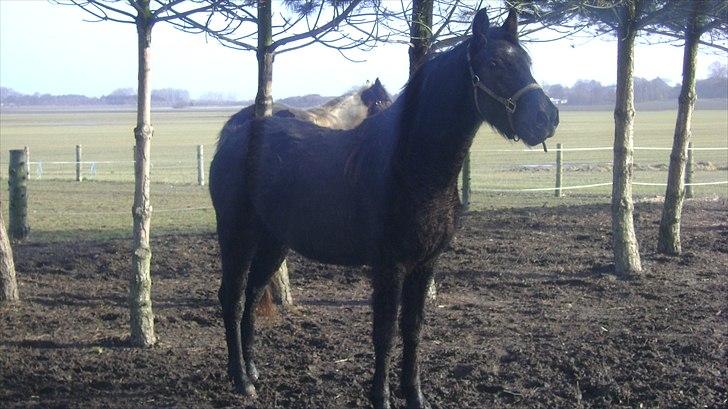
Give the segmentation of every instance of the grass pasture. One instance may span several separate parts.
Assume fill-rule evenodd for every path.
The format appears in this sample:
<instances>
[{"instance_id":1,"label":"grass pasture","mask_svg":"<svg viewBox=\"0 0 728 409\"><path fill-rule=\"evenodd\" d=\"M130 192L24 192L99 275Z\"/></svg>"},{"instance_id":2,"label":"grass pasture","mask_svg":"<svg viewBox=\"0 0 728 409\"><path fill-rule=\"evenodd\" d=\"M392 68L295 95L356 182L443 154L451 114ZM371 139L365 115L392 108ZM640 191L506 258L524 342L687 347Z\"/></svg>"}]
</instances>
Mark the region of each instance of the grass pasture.
<instances>
[{"instance_id":1,"label":"grass pasture","mask_svg":"<svg viewBox=\"0 0 728 409\"><path fill-rule=\"evenodd\" d=\"M53 240L82 237L124 237L130 232L133 170L132 155L134 112L121 110L17 110L3 109L0 113L0 174L6 174L8 150L28 146L30 150L29 214L33 240ZM611 188L607 186L565 191L565 197L554 199L552 191L528 192L498 191L553 187L555 179L555 147L561 142L565 149L602 147L606 150L564 152L564 186L606 183L611 180L611 144L613 137L613 117L610 111L561 112L561 122L557 134L548 144L551 151L545 154L539 146L529 150L519 143L507 142L484 126L476 137L472 152L473 209L609 202ZM153 113L152 170L153 232L159 233L214 230L214 217L205 187L196 186L196 145L204 145L207 171L219 130L234 109L210 110L164 110ZM672 145L675 111L637 112L635 128L635 146L668 148ZM723 110L698 110L693 121L693 140L696 148L728 148L728 113ZM670 152L666 150L637 150L635 154L635 181L642 183L665 183ZM728 181L728 150L703 150L695 152L696 170L694 182ZM76 144L83 145L85 182L74 182ZM728 197L728 185L696 186L696 195ZM634 186L636 197L652 197L665 194L663 186Z\"/></svg>"}]
</instances>

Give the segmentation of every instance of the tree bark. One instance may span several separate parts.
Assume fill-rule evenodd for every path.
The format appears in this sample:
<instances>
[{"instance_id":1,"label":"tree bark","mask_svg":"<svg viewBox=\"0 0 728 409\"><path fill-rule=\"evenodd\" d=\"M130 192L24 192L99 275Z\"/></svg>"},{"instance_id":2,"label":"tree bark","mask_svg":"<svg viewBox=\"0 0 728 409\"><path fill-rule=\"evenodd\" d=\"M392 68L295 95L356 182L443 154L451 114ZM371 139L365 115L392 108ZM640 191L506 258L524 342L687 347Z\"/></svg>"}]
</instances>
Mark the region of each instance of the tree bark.
<instances>
[{"instance_id":1,"label":"tree bark","mask_svg":"<svg viewBox=\"0 0 728 409\"><path fill-rule=\"evenodd\" d=\"M412 6L412 12L410 32L410 47L408 51L409 57L409 75L412 76L413 74L425 60L431 45L432 35L433 13L434 0L414 0Z\"/></svg>"},{"instance_id":2,"label":"tree bark","mask_svg":"<svg viewBox=\"0 0 728 409\"><path fill-rule=\"evenodd\" d=\"M255 101L255 109L256 117L267 117L272 115L272 107L273 103L272 96L272 78L274 55L267 51L258 51L258 89Z\"/></svg>"},{"instance_id":3,"label":"tree bark","mask_svg":"<svg viewBox=\"0 0 728 409\"><path fill-rule=\"evenodd\" d=\"M270 47L272 43L272 13L271 0L258 0L258 45L256 54L258 65L258 85L257 94L255 100L255 111L256 117L264 117L272 115L272 77L274 56Z\"/></svg>"},{"instance_id":4,"label":"tree bark","mask_svg":"<svg viewBox=\"0 0 728 409\"><path fill-rule=\"evenodd\" d=\"M0 202L0 304L19 302L19 297L12 251L4 222L2 207Z\"/></svg>"},{"instance_id":5,"label":"tree bark","mask_svg":"<svg viewBox=\"0 0 728 409\"><path fill-rule=\"evenodd\" d=\"M150 272L151 248L149 244L152 207L150 200L150 152L153 129L151 125L151 98L150 75L151 35L153 24L150 13L139 13L137 20L138 46L138 100L137 125L134 130L135 142L135 187L133 207L132 271L130 279L129 298L131 333L130 341L133 346L150 347L156 342L151 296L152 281ZM148 10L148 0L145 5Z\"/></svg>"},{"instance_id":6,"label":"tree bark","mask_svg":"<svg viewBox=\"0 0 728 409\"><path fill-rule=\"evenodd\" d=\"M271 294L274 302L280 305L288 306L293 304L293 300L288 275L287 263L284 261L278 271L274 275L271 280L270 285Z\"/></svg>"},{"instance_id":7,"label":"tree bark","mask_svg":"<svg viewBox=\"0 0 728 409\"><path fill-rule=\"evenodd\" d=\"M634 44L637 30L636 23L634 2L626 2L622 7L623 17L618 30L618 44L616 104L614 114L615 120L612 201L611 207L612 215L613 245L615 272L619 275L626 276L641 272L641 264L638 245L635 233L633 215L632 185L633 173L633 122L635 114L633 84Z\"/></svg>"},{"instance_id":8,"label":"tree bark","mask_svg":"<svg viewBox=\"0 0 728 409\"><path fill-rule=\"evenodd\" d=\"M23 150L10 150L9 154L8 181L9 205L8 211L9 221L9 235L11 240L16 241L21 241L26 239L29 233L30 229L27 218L28 203L27 188L28 175L27 170L27 158Z\"/></svg>"},{"instance_id":9,"label":"tree bark","mask_svg":"<svg viewBox=\"0 0 728 409\"><path fill-rule=\"evenodd\" d=\"M685 180L686 160L691 133L691 123L696 97L696 64L698 47L701 34L698 27L702 1L693 2L690 19L687 25L683 64L683 79L682 83L672 149L670 159L664 205L660 224L657 249L660 253L670 255L677 255L681 254L680 230L681 216L685 193Z\"/></svg>"},{"instance_id":10,"label":"tree bark","mask_svg":"<svg viewBox=\"0 0 728 409\"><path fill-rule=\"evenodd\" d=\"M258 87L255 102L255 114L257 118L272 116L272 88L274 55L270 48L272 44L272 13L271 0L258 0L258 45L257 50L258 72ZM265 291L271 294L266 294L261 298L261 303L269 303L273 301L285 307L291 306L293 302L286 261L284 260L279 269L271 279L271 283ZM262 311L274 310L273 305L261 307Z\"/></svg>"}]
</instances>

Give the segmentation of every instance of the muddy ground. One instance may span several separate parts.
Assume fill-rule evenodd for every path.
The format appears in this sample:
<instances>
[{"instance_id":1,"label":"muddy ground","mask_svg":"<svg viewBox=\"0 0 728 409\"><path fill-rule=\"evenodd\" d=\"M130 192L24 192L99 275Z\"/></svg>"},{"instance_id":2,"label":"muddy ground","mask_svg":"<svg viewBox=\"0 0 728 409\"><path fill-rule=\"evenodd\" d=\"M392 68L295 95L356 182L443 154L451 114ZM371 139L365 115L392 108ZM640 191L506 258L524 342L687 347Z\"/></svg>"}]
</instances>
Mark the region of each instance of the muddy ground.
<instances>
[{"instance_id":1,"label":"muddy ground","mask_svg":"<svg viewBox=\"0 0 728 409\"><path fill-rule=\"evenodd\" d=\"M654 252L661 205L652 203L638 204L635 216L645 271L639 279L621 280L612 276L608 206L521 209L470 213L450 250L441 259L438 270L438 301L429 305L422 349L423 390L434 408L726 407L728 396L728 296L728 204L724 201L689 201L684 212L684 256L663 257ZM233 394L225 374L225 345L216 293L219 281L217 247L214 235L162 236L153 240L154 304L159 344L150 350L127 348L126 276L130 267L128 241L19 245L15 247L22 305L0 308L0 407L181 407L334 408L365 407L373 363L370 335L369 283L364 270L324 266L293 255L289 261L297 308L259 325L259 399L253 404ZM396 371L392 379L394 392L399 378ZM404 403L395 391L396 404Z\"/></svg>"}]
</instances>

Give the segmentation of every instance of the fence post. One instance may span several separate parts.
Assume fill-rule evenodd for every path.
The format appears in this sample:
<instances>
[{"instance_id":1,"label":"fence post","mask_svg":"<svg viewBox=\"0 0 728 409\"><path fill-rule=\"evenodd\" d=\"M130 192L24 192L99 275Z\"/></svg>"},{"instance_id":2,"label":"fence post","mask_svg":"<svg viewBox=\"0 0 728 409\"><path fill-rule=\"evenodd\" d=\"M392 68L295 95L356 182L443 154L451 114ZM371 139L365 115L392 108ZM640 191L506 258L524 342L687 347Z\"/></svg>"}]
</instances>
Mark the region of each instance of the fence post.
<instances>
[{"instance_id":1,"label":"fence post","mask_svg":"<svg viewBox=\"0 0 728 409\"><path fill-rule=\"evenodd\" d=\"M689 141L688 147L686 168L685 177L685 198L694 198L693 186L691 185L693 178L694 169L693 152L693 143Z\"/></svg>"},{"instance_id":2,"label":"fence post","mask_svg":"<svg viewBox=\"0 0 728 409\"><path fill-rule=\"evenodd\" d=\"M16 150L10 150L10 155L8 175L9 193L9 218L8 231L9 235L12 240L22 240L26 238L29 231L29 227L27 221L27 179L28 177L26 165L27 160L23 148Z\"/></svg>"},{"instance_id":3,"label":"fence post","mask_svg":"<svg viewBox=\"0 0 728 409\"><path fill-rule=\"evenodd\" d=\"M471 184L471 177L470 173L471 169L470 156L470 152L469 150L464 160L462 171L462 205L463 211L468 211L470 206Z\"/></svg>"},{"instance_id":4,"label":"fence post","mask_svg":"<svg viewBox=\"0 0 728 409\"><path fill-rule=\"evenodd\" d=\"M197 145L197 175L198 185L203 186L205 185L204 162L203 145Z\"/></svg>"},{"instance_id":5,"label":"fence post","mask_svg":"<svg viewBox=\"0 0 728 409\"><path fill-rule=\"evenodd\" d=\"M81 183L82 179L82 168L81 164L82 160L82 146L80 145L76 145L76 181Z\"/></svg>"},{"instance_id":6,"label":"fence post","mask_svg":"<svg viewBox=\"0 0 728 409\"><path fill-rule=\"evenodd\" d=\"M557 142L556 161L556 172L555 193L555 197L562 197L562 191L561 186L562 188L563 167L563 163L562 144Z\"/></svg>"}]
</instances>

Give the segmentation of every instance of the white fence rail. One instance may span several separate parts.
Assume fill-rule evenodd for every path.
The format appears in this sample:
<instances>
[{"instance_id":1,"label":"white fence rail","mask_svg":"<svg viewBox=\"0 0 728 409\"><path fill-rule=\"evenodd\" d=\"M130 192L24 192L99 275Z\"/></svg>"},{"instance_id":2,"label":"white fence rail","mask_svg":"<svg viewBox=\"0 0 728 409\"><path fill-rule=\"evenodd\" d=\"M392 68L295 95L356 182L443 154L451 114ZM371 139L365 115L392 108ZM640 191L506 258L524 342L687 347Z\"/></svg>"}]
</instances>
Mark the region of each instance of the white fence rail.
<instances>
[{"instance_id":1,"label":"white fence rail","mask_svg":"<svg viewBox=\"0 0 728 409\"><path fill-rule=\"evenodd\" d=\"M611 155L589 159L579 155L584 153L611 152L613 147L562 147L549 149L548 154L544 154L540 149L471 149L472 166L470 176L474 192L543 192L559 190L564 191L599 188L611 185L611 175L607 175L605 170L612 169ZM119 161L107 160L82 160L79 156L79 160L64 161L38 160L29 161L27 169L30 177L34 179L72 179L75 174L76 180L103 180L132 181L134 173L134 160ZM153 160L150 167L154 181L205 185L205 170L210 165L203 155L202 144L195 149L190 151L189 160ZM728 185L728 154L721 157L714 180L688 181L687 186ZM539 163L524 163L512 158L505 162L498 162L505 155L527 155L526 160L533 155L550 155L565 152L577 153L558 163L553 156L549 156L547 161ZM562 187L558 183L546 185L544 175L534 182L528 182L529 174L538 171L555 171L563 176L566 182ZM728 147L691 147L690 152L728 152ZM645 180L635 177L634 186L667 186L664 182ZM588 183L567 183L571 175L582 175L591 174ZM634 151L671 151L670 147L634 147ZM519 182L516 176L505 179L498 176L498 172L520 173L524 176ZM656 162L666 170L668 157L663 157ZM532 185L540 183L542 185L517 187L523 183Z\"/></svg>"}]
</instances>

